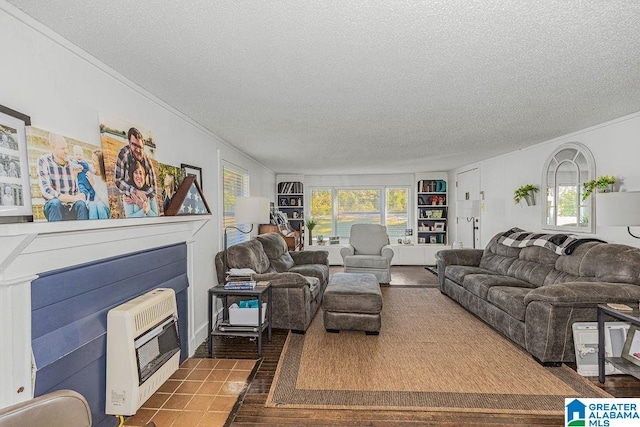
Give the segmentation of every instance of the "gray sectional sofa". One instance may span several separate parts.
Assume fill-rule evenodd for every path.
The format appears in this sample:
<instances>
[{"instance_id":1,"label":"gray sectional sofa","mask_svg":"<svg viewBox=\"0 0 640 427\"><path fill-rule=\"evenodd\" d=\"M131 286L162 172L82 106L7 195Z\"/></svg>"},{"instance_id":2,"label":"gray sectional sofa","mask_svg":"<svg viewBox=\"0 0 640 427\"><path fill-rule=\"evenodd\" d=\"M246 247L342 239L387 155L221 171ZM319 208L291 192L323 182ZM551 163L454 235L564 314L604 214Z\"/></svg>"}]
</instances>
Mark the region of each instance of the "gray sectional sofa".
<instances>
[{"instance_id":1,"label":"gray sectional sofa","mask_svg":"<svg viewBox=\"0 0 640 427\"><path fill-rule=\"evenodd\" d=\"M631 303L637 305L640 299L640 248L623 245L589 241L576 246L571 254L559 255L546 247L532 246L521 248L507 246L499 242L502 232L492 239L484 250L474 249L444 250L437 253L436 257L440 290L530 353L538 361L545 364L575 361L572 328L573 322L596 321L597 305L601 303Z\"/></svg>"},{"instance_id":2,"label":"gray sectional sofa","mask_svg":"<svg viewBox=\"0 0 640 427\"><path fill-rule=\"evenodd\" d=\"M266 280L271 282L273 299L272 310L272 327L282 329L289 329L299 332L305 332L321 304L323 295L329 279L328 251L288 251L287 245L283 237L276 233L267 233L249 241L228 247L228 268L249 268L256 272L252 277L257 281ZM218 283L224 283L225 273L223 266L223 251L216 254L215 261Z\"/></svg>"}]
</instances>

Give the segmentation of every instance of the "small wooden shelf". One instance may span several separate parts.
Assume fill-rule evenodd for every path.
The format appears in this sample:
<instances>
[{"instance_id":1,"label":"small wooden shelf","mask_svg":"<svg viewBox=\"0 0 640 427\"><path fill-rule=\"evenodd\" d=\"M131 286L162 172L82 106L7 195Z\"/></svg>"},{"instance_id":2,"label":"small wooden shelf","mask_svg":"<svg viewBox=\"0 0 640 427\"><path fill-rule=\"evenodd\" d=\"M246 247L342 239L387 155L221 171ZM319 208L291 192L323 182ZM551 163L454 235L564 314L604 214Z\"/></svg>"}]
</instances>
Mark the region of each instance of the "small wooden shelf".
<instances>
[{"instance_id":1,"label":"small wooden shelf","mask_svg":"<svg viewBox=\"0 0 640 427\"><path fill-rule=\"evenodd\" d=\"M631 375L637 378L640 378L640 366L636 365L629 361L621 357L605 357L605 360L613 364L617 368L621 371L629 375Z\"/></svg>"}]
</instances>

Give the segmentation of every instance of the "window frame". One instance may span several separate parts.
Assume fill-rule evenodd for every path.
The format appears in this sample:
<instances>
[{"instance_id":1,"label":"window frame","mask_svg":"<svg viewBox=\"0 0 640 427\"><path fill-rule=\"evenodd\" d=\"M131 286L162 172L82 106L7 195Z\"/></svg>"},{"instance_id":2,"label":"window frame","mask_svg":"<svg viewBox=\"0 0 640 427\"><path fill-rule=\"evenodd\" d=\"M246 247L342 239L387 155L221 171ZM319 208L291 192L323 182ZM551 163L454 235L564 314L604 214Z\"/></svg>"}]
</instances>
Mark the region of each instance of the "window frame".
<instances>
[{"instance_id":1,"label":"window frame","mask_svg":"<svg viewBox=\"0 0 640 427\"><path fill-rule=\"evenodd\" d=\"M542 229L550 230L591 234L595 233L595 211L592 197L582 202L583 183L595 178L595 160L592 153L584 144L574 142L559 145L551 154L545 163L542 173L542 202L545 204L542 209ZM559 185L561 181L564 186L568 184L558 178L558 171L562 165L568 163L574 165L577 172L577 184L576 198L577 220L575 224L579 224L579 217L584 210L587 220L587 226L558 225L558 215ZM575 150L575 154L571 158L555 157L567 150ZM579 156L583 156L586 162L586 170L581 170L576 160ZM549 213L552 205L553 207L551 224ZM553 178L549 179L550 174ZM584 177L581 172L585 173Z\"/></svg>"},{"instance_id":2,"label":"window frame","mask_svg":"<svg viewBox=\"0 0 640 427\"><path fill-rule=\"evenodd\" d=\"M238 225L235 219L235 198L240 197L249 197L250 193L249 188L250 175L247 170L231 163L223 161L221 171L222 175L221 179L222 185L222 235L226 230L227 240L227 247L250 240L250 235L241 232L233 227ZM230 207L225 206L227 190L227 182L225 175L227 171L235 174L240 177L239 187L233 196L233 200L229 201Z\"/></svg>"},{"instance_id":3,"label":"window frame","mask_svg":"<svg viewBox=\"0 0 640 427\"><path fill-rule=\"evenodd\" d=\"M387 200L387 192L391 189L401 189L405 191L407 195L407 204L406 208L407 224L406 228L412 229L413 218L411 191L412 187L408 185L375 185L367 186L360 185L358 186L319 186L309 187L307 192L305 192L305 205L309 207L309 215L312 216L313 207L312 204L314 191L331 191L331 236L338 236L342 239L349 239L349 235L338 235L338 220L339 198L339 191L373 190L378 191L380 195L380 201L379 210L374 213L380 213L381 224L385 225L389 232L388 218L389 220ZM404 232L400 235L389 235L391 242L395 241L398 237L404 237ZM317 230L314 234L318 234Z\"/></svg>"}]
</instances>

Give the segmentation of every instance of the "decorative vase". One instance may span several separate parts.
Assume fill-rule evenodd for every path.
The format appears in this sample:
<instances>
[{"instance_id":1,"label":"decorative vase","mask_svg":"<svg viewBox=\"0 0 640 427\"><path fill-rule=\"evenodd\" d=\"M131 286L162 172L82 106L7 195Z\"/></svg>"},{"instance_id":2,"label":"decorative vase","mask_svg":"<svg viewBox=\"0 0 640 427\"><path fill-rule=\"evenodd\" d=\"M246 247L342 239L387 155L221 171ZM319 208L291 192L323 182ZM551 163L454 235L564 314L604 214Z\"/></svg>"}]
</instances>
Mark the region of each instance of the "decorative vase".
<instances>
[{"instance_id":1,"label":"decorative vase","mask_svg":"<svg viewBox=\"0 0 640 427\"><path fill-rule=\"evenodd\" d=\"M309 241L309 246L312 246L313 243L312 238L313 240L312 235L312 230L310 229L308 229Z\"/></svg>"},{"instance_id":2,"label":"decorative vase","mask_svg":"<svg viewBox=\"0 0 640 427\"><path fill-rule=\"evenodd\" d=\"M604 187L597 187L597 192L600 193L605 193L614 192L614 184L608 184Z\"/></svg>"},{"instance_id":3,"label":"decorative vase","mask_svg":"<svg viewBox=\"0 0 640 427\"><path fill-rule=\"evenodd\" d=\"M535 206L536 204L535 197L535 193L531 191L530 191L526 197L525 195L525 200L527 204L527 206Z\"/></svg>"}]
</instances>

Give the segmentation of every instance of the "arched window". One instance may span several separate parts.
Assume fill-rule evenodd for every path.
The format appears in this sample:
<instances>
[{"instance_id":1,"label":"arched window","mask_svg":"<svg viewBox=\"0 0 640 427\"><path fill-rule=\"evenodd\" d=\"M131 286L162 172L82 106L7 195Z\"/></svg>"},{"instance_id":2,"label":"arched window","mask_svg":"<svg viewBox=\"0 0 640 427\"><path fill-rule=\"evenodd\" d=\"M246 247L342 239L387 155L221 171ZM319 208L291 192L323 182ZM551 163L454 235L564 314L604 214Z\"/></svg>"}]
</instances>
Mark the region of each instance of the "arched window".
<instances>
[{"instance_id":1,"label":"arched window","mask_svg":"<svg viewBox=\"0 0 640 427\"><path fill-rule=\"evenodd\" d=\"M582 201L583 183L595 178L595 162L592 154L584 145L577 143L566 143L555 150L547 161L543 172L544 194L546 205L543 214L543 228L547 229L588 233L594 233L593 206L590 197L586 201Z\"/></svg>"}]
</instances>

